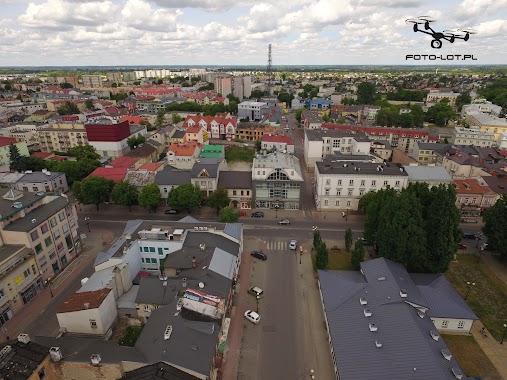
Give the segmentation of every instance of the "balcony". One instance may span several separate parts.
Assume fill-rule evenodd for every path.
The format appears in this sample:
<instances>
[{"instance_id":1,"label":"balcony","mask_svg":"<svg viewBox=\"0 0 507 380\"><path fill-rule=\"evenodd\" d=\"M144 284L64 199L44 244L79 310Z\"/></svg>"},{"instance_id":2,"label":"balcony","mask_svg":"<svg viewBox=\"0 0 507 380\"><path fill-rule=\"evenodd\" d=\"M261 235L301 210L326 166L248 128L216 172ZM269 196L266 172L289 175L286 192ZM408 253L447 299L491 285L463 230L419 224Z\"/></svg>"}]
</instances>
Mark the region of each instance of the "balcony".
<instances>
[{"instance_id":1,"label":"balcony","mask_svg":"<svg viewBox=\"0 0 507 380\"><path fill-rule=\"evenodd\" d=\"M8 303L9 299L5 294L4 296L0 297L0 309L3 308L4 305Z\"/></svg>"}]
</instances>

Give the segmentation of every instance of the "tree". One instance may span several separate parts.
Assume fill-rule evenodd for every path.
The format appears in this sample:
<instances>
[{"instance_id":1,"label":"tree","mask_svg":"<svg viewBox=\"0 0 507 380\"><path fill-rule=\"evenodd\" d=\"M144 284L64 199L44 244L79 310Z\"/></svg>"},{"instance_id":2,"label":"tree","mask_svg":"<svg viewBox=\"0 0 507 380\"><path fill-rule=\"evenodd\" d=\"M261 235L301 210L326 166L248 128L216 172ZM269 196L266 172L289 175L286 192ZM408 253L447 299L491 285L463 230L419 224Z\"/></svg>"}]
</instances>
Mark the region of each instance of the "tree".
<instances>
[{"instance_id":1,"label":"tree","mask_svg":"<svg viewBox=\"0 0 507 380\"><path fill-rule=\"evenodd\" d=\"M280 91L282 92L278 93L277 97L280 102L284 102L288 105L286 106L290 106L293 99L294 99L294 95L285 91Z\"/></svg>"},{"instance_id":2,"label":"tree","mask_svg":"<svg viewBox=\"0 0 507 380\"><path fill-rule=\"evenodd\" d=\"M26 166L22 156L21 155L17 146L11 143L9 146L9 169L12 171L16 171L21 172L26 170Z\"/></svg>"},{"instance_id":3,"label":"tree","mask_svg":"<svg viewBox=\"0 0 507 380\"><path fill-rule=\"evenodd\" d=\"M258 90L252 90L251 94L250 99L255 99L260 98L266 95L267 94L266 91Z\"/></svg>"},{"instance_id":4,"label":"tree","mask_svg":"<svg viewBox=\"0 0 507 380\"><path fill-rule=\"evenodd\" d=\"M322 243L322 241L321 237L320 232L318 229L314 229L313 234L313 245L314 249L317 249L318 245Z\"/></svg>"},{"instance_id":5,"label":"tree","mask_svg":"<svg viewBox=\"0 0 507 380\"><path fill-rule=\"evenodd\" d=\"M69 83L65 82L64 83L60 83L60 87L63 89L68 89L73 88L73 85Z\"/></svg>"},{"instance_id":6,"label":"tree","mask_svg":"<svg viewBox=\"0 0 507 380\"><path fill-rule=\"evenodd\" d=\"M456 99L456 106L458 107L458 111L461 111L463 105L470 104L471 104L472 100L470 95L469 92L461 92Z\"/></svg>"},{"instance_id":7,"label":"tree","mask_svg":"<svg viewBox=\"0 0 507 380\"><path fill-rule=\"evenodd\" d=\"M260 140L256 140L255 143L255 149L257 152L261 150L262 148L262 141Z\"/></svg>"},{"instance_id":8,"label":"tree","mask_svg":"<svg viewBox=\"0 0 507 380\"><path fill-rule=\"evenodd\" d=\"M229 206L224 208L220 211L218 221L222 223L233 223L237 222L240 216L240 211L232 207Z\"/></svg>"},{"instance_id":9,"label":"tree","mask_svg":"<svg viewBox=\"0 0 507 380\"><path fill-rule=\"evenodd\" d=\"M127 144L131 150L132 149L145 142L146 138L142 135L137 135L139 136L133 136L128 138L127 140Z\"/></svg>"},{"instance_id":10,"label":"tree","mask_svg":"<svg viewBox=\"0 0 507 380\"><path fill-rule=\"evenodd\" d=\"M173 113L172 116L172 123L175 124L176 124L184 120L178 113Z\"/></svg>"},{"instance_id":11,"label":"tree","mask_svg":"<svg viewBox=\"0 0 507 380\"><path fill-rule=\"evenodd\" d=\"M359 104L371 104L375 101L376 95L376 87L373 83L367 82L361 82L358 87L357 94L357 100Z\"/></svg>"},{"instance_id":12,"label":"tree","mask_svg":"<svg viewBox=\"0 0 507 380\"><path fill-rule=\"evenodd\" d=\"M170 191L168 195L168 204L173 208L179 210L186 210L189 212L201 202L202 196L201 192L199 187L195 186L190 183L187 183L174 188Z\"/></svg>"},{"instance_id":13,"label":"tree","mask_svg":"<svg viewBox=\"0 0 507 380\"><path fill-rule=\"evenodd\" d=\"M228 195L227 189L221 186L218 186L216 190L209 196L206 202L208 206L216 209L217 213L223 208L229 206L230 204L230 199Z\"/></svg>"},{"instance_id":14,"label":"tree","mask_svg":"<svg viewBox=\"0 0 507 380\"><path fill-rule=\"evenodd\" d=\"M348 228L345 232L345 247L347 252L349 252L353 244L353 239L352 232L350 228Z\"/></svg>"},{"instance_id":15,"label":"tree","mask_svg":"<svg viewBox=\"0 0 507 380\"><path fill-rule=\"evenodd\" d=\"M488 247L494 254L503 258L507 257L507 194L503 194L496 202L493 206L485 211L483 217L484 223L483 232L488 239Z\"/></svg>"},{"instance_id":16,"label":"tree","mask_svg":"<svg viewBox=\"0 0 507 380\"><path fill-rule=\"evenodd\" d=\"M68 155L71 156L75 157L78 161L84 159L95 160L100 158L100 155L96 153L96 151L94 147L90 145L80 145L82 146L77 146L72 148L67 151Z\"/></svg>"},{"instance_id":17,"label":"tree","mask_svg":"<svg viewBox=\"0 0 507 380\"><path fill-rule=\"evenodd\" d=\"M86 108L89 110L93 110L94 108L93 100L91 99L87 99L85 102Z\"/></svg>"},{"instance_id":18,"label":"tree","mask_svg":"<svg viewBox=\"0 0 507 380\"><path fill-rule=\"evenodd\" d=\"M64 104L57 109L59 115L64 115L79 114L80 112L79 108L78 107L75 103L71 102L65 102Z\"/></svg>"},{"instance_id":19,"label":"tree","mask_svg":"<svg viewBox=\"0 0 507 380\"><path fill-rule=\"evenodd\" d=\"M79 202L86 205L95 204L98 212L100 203L108 201L114 184L114 181L101 177L92 176L74 184L72 188L73 194Z\"/></svg>"},{"instance_id":20,"label":"tree","mask_svg":"<svg viewBox=\"0 0 507 380\"><path fill-rule=\"evenodd\" d=\"M328 265L328 251L325 243L321 241L316 248L316 266L318 270L323 270L327 269Z\"/></svg>"},{"instance_id":21,"label":"tree","mask_svg":"<svg viewBox=\"0 0 507 380\"><path fill-rule=\"evenodd\" d=\"M355 270L359 270L360 268L360 263L364 261L364 257L365 253L363 242L359 240L355 242L353 251L351 257L351 264L353 269Z\"/></svg>"},{"instance_id":22,"label":"tree","mask_svg":"<svg viewBox=\"0 0 507 380\"><path fill-rule=\"evenodd\" d=\"M301 120L303 109L297 109L295 112L295 118L297 119L298 123L301 123Z\"/></svg>"},{"instance_id":23,"label":"tree","mask_svg":"<svg viewBox=\"0 0 507 380\"><path fill-rule=\"evenodd\" d=\"M112 190L111 197L112 201L123 206L129 207L129 212L131 212L131 206L138 204L139 197L139 193L136 187L129 183L124 181L121 181L114 185Z\"/></svg>"},{"instance_id":24,"label":"tree","mask_svg":"<svg viewBox=\"0 0 507 380\"><path fill-rule=\"evenodd\" d=\"M156 183L152 183L143 187L139 195L139 205L150 210L156 211L156 209L160 206L160 202L161 196L160 189Z\"/></svg>"},{"instance_id":25,"label":"tree","mask_svg":"<svg viewBox=\"0 0 507 380\"><path fill-rule=\"evenodd\" d=\"M166 114L165 110L162 109L158 111L156 120L155 125L159 128L161 128L163 126L165 119L165 114Z\"/></svg>"},{"instance_id":26,"label":"tree","mask_svg":"<svg viewBox=\"0 0 507 380\"><path fill-rule=\"evenodd\" d=\"M456 117L455 113L452 108L447 102L442 101L428 108L426 115L426 121L435 123L437 126L442 127L447 125L448 121Z\"/></svg>"},{"instance_id":27,"label":"tree","mask_svg":"<svg viewBox=\"0 0 507 380\"><path fill-rule=\"evenodd\" d=\"M48 161L43 160L37 157L30 156L24 157L26 156L22 156L23 163L24 167L24 170L41 171L45 168L48 169L48 164L47 166Z\"/></svg>"}]
</instances>

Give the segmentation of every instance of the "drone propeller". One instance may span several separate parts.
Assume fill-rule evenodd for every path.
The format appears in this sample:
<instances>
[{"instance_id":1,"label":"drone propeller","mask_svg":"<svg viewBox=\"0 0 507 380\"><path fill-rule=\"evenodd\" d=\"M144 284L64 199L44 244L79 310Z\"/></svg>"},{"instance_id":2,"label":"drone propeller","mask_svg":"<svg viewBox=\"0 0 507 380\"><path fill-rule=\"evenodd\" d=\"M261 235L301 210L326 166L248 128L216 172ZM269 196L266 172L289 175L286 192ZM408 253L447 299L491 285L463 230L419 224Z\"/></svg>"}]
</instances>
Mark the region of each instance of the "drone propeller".
<instances>
[{"instance_id":1,"label":"drone propeller","mask_svg":"<svg viewBox=\"0 0 507 380\"><path fill-rule=\"evenodd\" d=\"M454 42L456 37L457 37L456 34L460 32L459 31L453 30L445 30L441 33L443 33L445 37L450 37L449 42L452 43Z\"/></svg>"},{"instance_id":2,"label":"drone propeller","mask_svg":"<svg viewBox=\"0 0 507 380\"><path fill-rule=\"evenodd\" d=\"M462 38L466 41L468 41L470 37L470 34L476 34L477 32L471 29L458 29L459 32L466 33L464 38Z\"/></svg>"}]
</instances>

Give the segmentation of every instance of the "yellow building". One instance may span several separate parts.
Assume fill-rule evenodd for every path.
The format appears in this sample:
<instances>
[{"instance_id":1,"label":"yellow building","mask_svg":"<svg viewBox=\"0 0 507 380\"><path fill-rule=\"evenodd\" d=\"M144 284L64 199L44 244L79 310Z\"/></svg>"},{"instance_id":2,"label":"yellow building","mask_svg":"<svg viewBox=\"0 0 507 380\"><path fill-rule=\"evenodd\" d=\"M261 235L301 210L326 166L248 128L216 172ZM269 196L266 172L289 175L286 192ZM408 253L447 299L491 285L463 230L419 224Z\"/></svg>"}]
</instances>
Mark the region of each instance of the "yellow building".
<instances>
[{"instance_id":1,"label":"yellow building","mask_svg":"<svg viewBox=\"0 0 507 380\"><path fill-rule=\"evenodd\" d=\"M507 132L507 121L505 118L501 118L491 115L480 112L468 112L465 117L470 126L475 126L479 127L481 131L485 131L489 132L494 133L494 137L495 141L499 139L501 133Z\"/></svg>"},{"instance_id":2,"label":"yellow building","mask_svg":"<svg viewBox=\"0 0 507 380\"><path fill-rule=\"evenodd\" d=\"M53 123L50 127L41 129L38 132L41 151L46 152L55 151L64 152L74 147L88 144L87 134L83 123L79 123L63 122L61 123Z\"/></svg>"}]
</instances>

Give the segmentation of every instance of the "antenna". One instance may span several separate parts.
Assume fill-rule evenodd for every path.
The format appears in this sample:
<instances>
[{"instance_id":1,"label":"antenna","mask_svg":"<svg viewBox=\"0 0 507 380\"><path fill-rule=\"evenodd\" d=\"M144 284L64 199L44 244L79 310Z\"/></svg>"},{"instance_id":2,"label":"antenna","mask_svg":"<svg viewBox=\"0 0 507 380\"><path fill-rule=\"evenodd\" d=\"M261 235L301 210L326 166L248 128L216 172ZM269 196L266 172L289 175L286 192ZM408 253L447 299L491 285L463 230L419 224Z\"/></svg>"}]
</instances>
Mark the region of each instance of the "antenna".
<instances>
[{"instance_id":1,"label":"antenna","mask_svg":"<svg viewBox=\"0 0 507 380\"><path fill-rule=\"evenodd\" d=\"M272 59L272 48L271 50L272 45L270 43L268 46L268 63L266 72L267 72L268 87L269 97L272 93L272 89L274 78L273 79Z\"/></svg>"}]
</instances>

